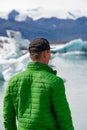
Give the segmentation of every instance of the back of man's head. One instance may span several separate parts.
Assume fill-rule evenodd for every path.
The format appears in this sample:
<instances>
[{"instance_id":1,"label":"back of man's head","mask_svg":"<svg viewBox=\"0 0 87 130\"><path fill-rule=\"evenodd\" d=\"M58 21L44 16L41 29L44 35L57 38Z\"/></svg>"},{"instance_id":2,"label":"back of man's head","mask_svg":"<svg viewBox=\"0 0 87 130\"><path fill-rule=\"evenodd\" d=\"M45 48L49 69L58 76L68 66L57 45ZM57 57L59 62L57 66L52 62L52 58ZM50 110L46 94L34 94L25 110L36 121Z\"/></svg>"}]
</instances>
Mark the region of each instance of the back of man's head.
<instances>
[{"instance_id":1,"label":"back of man's head","mask_svg":"<svg viewBox=\"0 0 87 130\"><path fill-rule=\"evenodd\" d=\"M41 52L45 50L50 50L50 45L47 39L43 38L37 38L32 41L31 42L29 46L29 51L30 53L35 52Z\"/></svg>"},{"instance_id":2,"label":"back of man's head","mask_svg":"<svg viewBox=\"0 0 87 130\"><path fill-rule=\"evenodd\" d=\"M31 42L29 46L29 50L31 59L36 60L34 59L39 59L41 55L42 52L46 50L50 50L50 45L47 39L43 38L36 38L32 41Z\"/></svg>"}]
</instances>

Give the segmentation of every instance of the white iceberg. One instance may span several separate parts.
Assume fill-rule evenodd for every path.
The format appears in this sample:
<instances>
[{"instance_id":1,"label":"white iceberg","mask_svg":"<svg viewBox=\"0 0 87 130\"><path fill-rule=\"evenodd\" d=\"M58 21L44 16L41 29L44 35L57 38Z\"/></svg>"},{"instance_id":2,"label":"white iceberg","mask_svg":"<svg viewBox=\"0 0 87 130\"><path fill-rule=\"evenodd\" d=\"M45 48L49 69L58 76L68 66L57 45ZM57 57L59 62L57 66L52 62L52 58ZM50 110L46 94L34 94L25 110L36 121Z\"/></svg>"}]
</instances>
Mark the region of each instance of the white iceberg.
<instances>
[{"instance_id":1,"label":"white iceberg","mask_svg":"<svg viewBox=\"0 0 87 130\"><path fill-rule=\"evenodd\" d=\"M20 47L18 48L28 49L29 43L30 43L29 40L23 38L21 33L19 31L7 30L7 34L10 39L10 42L18 45Z\"/></svg>"},{"instance_id":2,"label":"white iceberg","mask_svg":"<svg viewBox=\"0 0 87 130\"><path fill-rule=\"evenodd\" d=\"M25 39L23 39L20 32L13 31L9 30L7 30L7 33L9 37L8 38L4 37L0 37L0 78L4 77L5 80L8 80L12 75L24 70L26 67L26 66L30 59L29 58L29 54L27 50L27 49L29 45L29 41Z\"/></svg>"},{"instance_id":3,"label":"white iceberg","mask_svg":"<svg viewBox=\"0 0 87 130\"><path fill-rule=\"evenodd\" d=\"M25 68L26 68L29 61L31 61L29 57L29 54L28 53L24 55L19 58L12 63L13 64L10 63L8 68L6 69L2 72L5 80L8 81L11 77L12 76L15 74L19 73L21 71L25 70Z\"/></svg>"}]
</instances>

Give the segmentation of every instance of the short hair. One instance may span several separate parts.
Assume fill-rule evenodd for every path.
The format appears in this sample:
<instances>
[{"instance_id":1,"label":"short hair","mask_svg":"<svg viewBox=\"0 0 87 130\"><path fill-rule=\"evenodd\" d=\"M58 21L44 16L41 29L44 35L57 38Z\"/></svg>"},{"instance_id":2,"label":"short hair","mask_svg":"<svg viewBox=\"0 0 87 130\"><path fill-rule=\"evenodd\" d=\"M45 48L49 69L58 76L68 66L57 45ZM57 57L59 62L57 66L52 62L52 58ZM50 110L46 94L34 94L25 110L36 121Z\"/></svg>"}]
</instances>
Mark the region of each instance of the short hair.
<instances>
[{"instance_id":1,"label":"short hair","mask_svg":"<svg viewBox=\"0 0 87 130\"><path fill-rule=\"evenodd\" d=\"M32 41L31 42L29 45L29 49L28 47L29 50L31 59L36 60L38 60L40 57L43 51L48 50L50 50L50 45L47 39L43 38L36 38Z\"/></svg>"},{"instance_id":2,"label":"short hair","mask_svg":"<svg viewBox=\"0 0 87 130\"><path fill-rule=\"evenodd\" d=\"M29 50L30 54L32 52L41 52L45 50L50 50L50 45L47 39L43 38L36 38L32 41L31 42L29 45Z\"/></svg>"},{"instance_id":3,"label":"short hair","mask_svg":"<svg viewBox=\"0 0 87 130\"><path fill-rule=\"evenodd\" d=\"M36 60L38 60L41 56L42 52L31 52L30 55L31 59Z\"/></svg>"}]
</instances>

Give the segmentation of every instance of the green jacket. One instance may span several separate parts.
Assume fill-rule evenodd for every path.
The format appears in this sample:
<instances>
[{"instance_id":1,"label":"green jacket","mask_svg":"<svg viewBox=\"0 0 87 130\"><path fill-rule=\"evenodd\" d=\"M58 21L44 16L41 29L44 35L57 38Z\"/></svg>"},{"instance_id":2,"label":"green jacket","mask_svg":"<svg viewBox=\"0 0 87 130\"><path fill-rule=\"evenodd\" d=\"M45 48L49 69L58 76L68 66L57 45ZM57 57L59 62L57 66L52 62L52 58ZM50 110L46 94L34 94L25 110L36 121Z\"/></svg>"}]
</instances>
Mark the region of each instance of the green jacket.
<instances>
[{"instance_id":1,"label":"green jacket","mask_svg":"<svg viewBox=\"0 0 87 130\"><path fill-rule=\"evenodd\" d=\"M3 114L4 120L4 124L5 130L51 130L74 130L72 122L71 114L68 103L66 97L65 93L65 89L63 81L60 77L56 76L56 73L47 65L37 62L31 62L25 71L18 74L11 78L9 82L7 87L6 92L4 99ZM16 125L16 116L17 118L17 127Z\"/></svg>"}]
</instances>

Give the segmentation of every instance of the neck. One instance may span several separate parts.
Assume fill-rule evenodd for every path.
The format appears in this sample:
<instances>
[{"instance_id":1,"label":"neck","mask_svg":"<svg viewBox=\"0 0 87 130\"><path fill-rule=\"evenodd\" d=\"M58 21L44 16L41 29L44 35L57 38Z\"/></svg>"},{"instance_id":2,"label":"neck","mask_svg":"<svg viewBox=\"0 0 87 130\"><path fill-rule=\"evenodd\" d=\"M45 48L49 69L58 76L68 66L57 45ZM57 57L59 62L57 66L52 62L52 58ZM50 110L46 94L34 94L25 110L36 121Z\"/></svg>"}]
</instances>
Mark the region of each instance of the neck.
<instances>
[{"instance_id":1,"label":"neck","mask_svg":"<svg viewBox=\"0 0 87 130\"><path fill-rule=\"evenodd\" d=\"M39 59L40 60L32 60L32 62L39 62L45 64L49 64L44 61Z\"/></svg>"}]
</instances>

